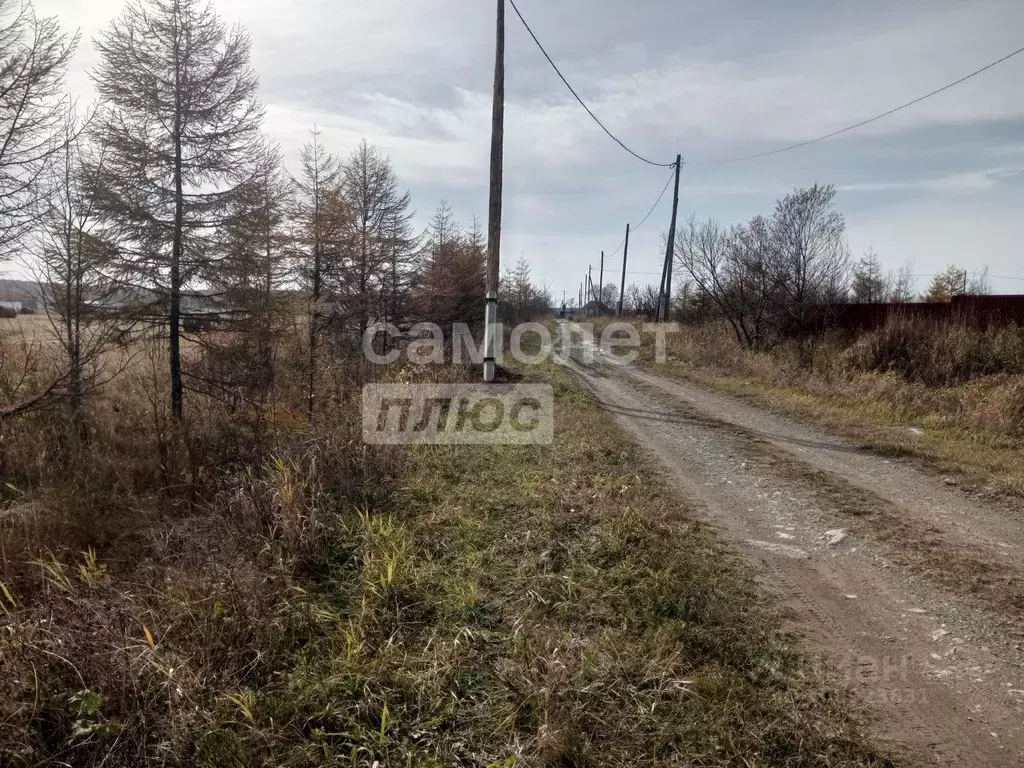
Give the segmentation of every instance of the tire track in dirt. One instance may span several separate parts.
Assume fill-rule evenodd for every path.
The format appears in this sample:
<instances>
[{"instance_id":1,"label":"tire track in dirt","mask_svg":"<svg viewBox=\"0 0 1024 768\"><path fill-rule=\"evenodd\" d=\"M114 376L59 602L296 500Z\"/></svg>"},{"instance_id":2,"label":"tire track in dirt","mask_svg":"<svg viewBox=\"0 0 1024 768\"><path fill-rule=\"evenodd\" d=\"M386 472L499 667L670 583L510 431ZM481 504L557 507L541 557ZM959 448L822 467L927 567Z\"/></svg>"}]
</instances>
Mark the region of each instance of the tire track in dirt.
<instances>
[{"instance_id":1,"label":"tire track in dirt","mask_svg":"<svg viewBox=\"0 0 1024 768\"><path fill-rule=\"evenodd\" d=\"M983 558L1009 544L1011 555L992 555L1000 568L1016 570L1015 542L1021 541L1009 520L999 521L990 513L976 526L956 509L962 498L922 472L901 488L884 487L891 479L916 470L902 466L890 472L891 463L830 438L748 409L735 420L727 398L688 397L690 385L680 391L675 382L619 365L571 365L589 389L660 463L695 512L716 525L757 567L763 584L792 609L811 649L822 653L874 715L878 736L906 747L906 765L1015 766L1024 762L1024 696L1020 650L1008 636L1006 623L969 594L952 594L928 574L891 555L909 529L891 526L891 541L882 542L870 535L850 531L850 513L844 511L844 493L855 505L870 506L872 496L860 486L871 459L885 467L872 481L877 507L933 528L930 549L969 550L970 558ZM909 512L893 500L929 484L936 485L916 499ZM945 494L941 513L925 518L923 500ZM852 470L831 454L858 458Z\"/></svg>"}]
</instances>

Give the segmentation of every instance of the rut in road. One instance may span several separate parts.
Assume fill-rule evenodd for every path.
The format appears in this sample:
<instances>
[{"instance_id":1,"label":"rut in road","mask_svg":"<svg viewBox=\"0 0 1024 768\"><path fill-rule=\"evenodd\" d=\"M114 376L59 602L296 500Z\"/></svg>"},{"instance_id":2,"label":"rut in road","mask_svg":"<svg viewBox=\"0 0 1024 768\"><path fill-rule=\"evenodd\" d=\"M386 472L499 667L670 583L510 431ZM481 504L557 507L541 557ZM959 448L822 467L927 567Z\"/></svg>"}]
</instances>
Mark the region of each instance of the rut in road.
<instances>
[{"instance_id":1,"label":"rut in road","mask_svg":"<svg viewBox=\"0 0 1024 768\"><path fill-rule=\"evenodd\" d=\"M764 585L792 608L812 650L822 652L874 715L877 735L904 747L908 765L1013 766L1024 764L1024 606L1018 590L1024 581L1024 540L1012 505L974 501L916 467L863 451L856 446L705 389L598 357L595 363L569 362L589 390L658 461L697 514L713 524L756 565Z\"/></svg>"}]
</instances>

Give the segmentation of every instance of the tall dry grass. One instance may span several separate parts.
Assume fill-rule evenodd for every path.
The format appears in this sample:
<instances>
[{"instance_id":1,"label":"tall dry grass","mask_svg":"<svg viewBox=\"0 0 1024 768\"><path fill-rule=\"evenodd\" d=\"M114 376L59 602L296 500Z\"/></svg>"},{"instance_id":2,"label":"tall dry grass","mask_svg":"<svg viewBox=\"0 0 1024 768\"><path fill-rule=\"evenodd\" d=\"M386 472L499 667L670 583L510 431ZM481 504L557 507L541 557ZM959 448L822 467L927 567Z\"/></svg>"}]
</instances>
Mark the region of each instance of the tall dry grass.
<instances>
[{"instance_id":1,"label":"tall dry grass","mask_svg":"<svg viewBox=\"0 0 1024 768\"><path fill-rule=\"evenodd\" d=\"M897 321L882 329L857 337L836 333L821 339L808 352L786 344L755 352L738 344L730 330L717 325L683 326L668 337L668 362L659 369L670 375L686 377L773 407L884 451L918 458L983 490L1024 496L1024 330L1017 328L983 330ZM653 363L653 343L648 335L644 359Z\"/></svg>"},{"instance_id":2,"label":"tall dry grass","mask_svg":"<svg viewBox=\"0 0 1024 768\"><path fill-rule=\"evenodd\" d=\"M88 400L79 419L58 408L23 415L3 423L0 441L0 762L5 765L99 765L190 764L198 733L224 708L245 709L232 696L271 683L317 630L319 619L306 591L308 575L326 567L345 511L371 507L388 497L400 480L405 456L392 448L364 446L351 360L325 360L318 386L320 408L312 421L307 419L300 341L284 338L275 351L273 386L259 398L216 390L188 392L186 423L174 425L168 409L166 355L160 344L141 342L128 369ZM191 351L193 370L206 371L218 348Z\"/></svg>"},{"instance_id":3,"label":"tall dry grass","mask_svg":"<svg viewBox=\"0 0 1024 768\"><path fill-rule=\"evenodd\" d=\"M871 401L892 422L943 426L1009 437L1024 437L1024 330L1015 327L981 330L898 319L877 331L852 338L846 334L830 334L815 347L810 364L803 364L799 349L783 343L769 350L753 351L738 344L727 329L714 325L688 326L669 336L668 353L673 363L731 378L769 384L825 400L840 398Z\"/></svg>"},{"instance_id":4,"label":"tall dry grass","mask_svg":"<svg viewBox=\"0 0 1024 768\"><path fill-rule=\"evenodd\" d=\"M845 351L843 361L851 371L895 373L908 381L935 387L956 386L979 378L999 374L1024 375L1024 331L1016 326L998 328L976 329L960 324L939 323L896 317L879 330L863 335Z\"/></svg>"}]
</instances>

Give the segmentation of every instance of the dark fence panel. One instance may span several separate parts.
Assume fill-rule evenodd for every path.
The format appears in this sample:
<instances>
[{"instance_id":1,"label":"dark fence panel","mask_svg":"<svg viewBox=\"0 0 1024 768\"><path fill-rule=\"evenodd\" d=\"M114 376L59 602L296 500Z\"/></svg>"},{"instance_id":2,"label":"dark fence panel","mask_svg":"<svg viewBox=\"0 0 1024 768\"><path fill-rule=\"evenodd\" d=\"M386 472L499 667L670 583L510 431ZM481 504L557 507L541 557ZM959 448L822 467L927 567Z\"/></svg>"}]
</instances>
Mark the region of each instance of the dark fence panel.
<instances>
[{"instance_id":1,"label":"dark fence panel","mask_svg":"<svg viewBox=\"0 0 1024 768\"><path fill-rule=\"evenodd\" d=\"M830 328L857 331L868 331L880 328L892 318L904 318L939 323L960 323L979 328L1000 327L1013 324L1024 326L1024 295L997 295L993 296L959 296L947 303L895 303L851 304L835 305L828 308L826 323Z\"/></svg>"}]
</instances>

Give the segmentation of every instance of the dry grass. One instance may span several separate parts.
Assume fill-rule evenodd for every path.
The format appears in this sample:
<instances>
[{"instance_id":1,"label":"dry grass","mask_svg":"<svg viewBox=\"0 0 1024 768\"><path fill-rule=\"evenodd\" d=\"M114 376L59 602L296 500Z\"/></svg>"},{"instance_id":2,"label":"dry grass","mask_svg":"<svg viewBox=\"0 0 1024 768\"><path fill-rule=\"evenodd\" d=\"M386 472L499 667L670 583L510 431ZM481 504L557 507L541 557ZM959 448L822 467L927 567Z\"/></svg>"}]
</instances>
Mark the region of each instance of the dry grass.
<instances>
[{"instance_id":1,"label":"dry grass","mask_svg":"<svg viewBox=\"0 0 1024 768\"><path fill-rule=\"evenodd\" d=\"M174 429L166 413L164 355L150 349L90 407L84 434L55 413L26 416L0 436L0 585L0 764L17 766L371 766L375 765L586 766L654 765L841 766L886 764L865 748L847 700L806 664L745 570L703 527L691 521L607 415L555 368L534 373L556 385L558 425L554 447L372 449L361 444L358 406L343 359L325 366L319 417L306 423L300 384L300 347L278 360L283 372L271 406L259 412L192 395L187 429Z\"/></svg>"},{"instance_id":2,"label":"dry grass","mask_svg":"<svg viewBox=\"0 0 1024 768\"><path fill-rule=\"evenodd\" d=\"M298 385L286 372L299 369L296 360L284 359L273 406L257 412L250 405L234 409L222 400L192 394L185 428L173 427L167 411L165 353L157 345L138 349L132 367L91 400L81 426L58 411L28 414L6 423L0 437L0 596L0 765L140 765L188 762L197 733L234 690L270 684L292 661L297 647L321 627L305 591L306 573L326 557L336 508L375 504L394 489L404 458L395 451L363 446L357 409L324 385L323 408L311 425L306 419ZM325 375L339 374L339 366L325 366Z\"/></svg>"},{"instance_id":3,"label":"dry grass","mask_svg":"<svg viewBox=\"0 0 1024 768\"><path fill-rule=\"evenodd\" d=\"M52 325L47 315L43 313L34 313L32 314L17 314L13 317L0 317L0 334L9 338L16 337L22 337L30 339L42 339L48 337L52 331Z\"/></svg>"},{"instance_id":4,"label":"dry grass","mask_svg":"<svg viewBox=\"0 0 1024 768\"><path fill-rule=\"evenodd\" d=\"M784 346L766 353L743 349L726 329L717 326L685 327L669 337L667 365L658 366L659 372L692 379L821 425L883 451L922 458L943 471L960 476L967 483L1017 495L1024 495L1024 374L1008 372L985 374L986 370L1014 371L1024 333L1015 329L974 335L961 329L933 329L934 339L913 341L923 329L894 328L860 338L854 345L839 337L827 338L815 351L813 368L801 367L796 350ZM651 350L646 348L646 359L651 362ZM944 376L953 383L943 386Z\"/></svg>"}]
</instances>

